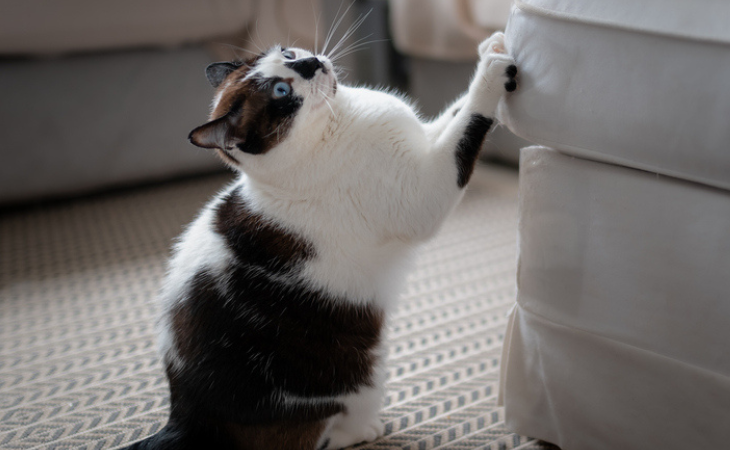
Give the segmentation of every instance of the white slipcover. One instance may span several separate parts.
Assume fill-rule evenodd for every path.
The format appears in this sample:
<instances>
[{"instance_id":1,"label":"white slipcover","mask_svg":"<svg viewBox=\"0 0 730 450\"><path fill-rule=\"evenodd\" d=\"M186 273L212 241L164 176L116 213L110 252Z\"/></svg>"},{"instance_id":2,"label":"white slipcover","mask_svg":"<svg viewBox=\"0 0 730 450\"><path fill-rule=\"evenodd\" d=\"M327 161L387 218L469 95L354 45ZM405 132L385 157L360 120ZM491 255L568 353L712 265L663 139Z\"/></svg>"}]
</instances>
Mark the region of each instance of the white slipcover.
<instances>
[{"instance_id":1,"label":"white slipcover","mask_svg":"<svg viewBox=\"0 0 730 450\"><path fill-rule=\"evenodd\" d=\"M509 113L504 119L515 133L533 142L557 148L575 155L642 169L730 189L730 45L730 2L715 0L682 1L648 0L596 0L589 2L557 0L517 0L507 28L508 42L521 70L520 92L509 100Z\"/></svg>"},{"instance_id":2,"label":"white slipcover","mask_svg":"<svg viewBox=\"0 0 730 450\"><path fill-rule=\"evenodd\" d=\"M730 192L640 171L566 156L542 146L522 150L520 182L520 246L517 304L511 316L503 362L502 389L508 428L555 443L565 450L630 449L664 449L721 448L730 441L730 296Z\"/></svg>"},{"instance_id":3,"label":"white slipcover","mask_svg":"<svg viewBox=\"0 0 730 450\"><path fill-rule=\"evenodd\" d=\"M556 0L516 0L506 31L509 50L515 56L520 72L520 88L502 104L501 119L519 136L550 147L525 148L521 157L518 294L505 341L500 393L509 429L552 442L567 450L726 449L730 442L730 146L730 1L595 0L591 2Z\"/></svg>"}]
</instances>

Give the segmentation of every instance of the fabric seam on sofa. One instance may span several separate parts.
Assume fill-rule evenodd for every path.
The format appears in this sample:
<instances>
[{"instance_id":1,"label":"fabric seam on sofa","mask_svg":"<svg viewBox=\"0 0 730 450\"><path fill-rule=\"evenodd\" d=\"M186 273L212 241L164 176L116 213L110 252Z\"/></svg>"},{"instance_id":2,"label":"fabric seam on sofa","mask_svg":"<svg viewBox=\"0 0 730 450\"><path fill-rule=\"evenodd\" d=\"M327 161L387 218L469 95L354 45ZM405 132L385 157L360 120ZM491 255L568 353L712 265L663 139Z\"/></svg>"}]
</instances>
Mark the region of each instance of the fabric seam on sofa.
<instances>
[{"instance_id":1,"label":"fabric seam on sofa","mask_svg":"<svg viewBox=\"0 0 730 450\"><path fill-rule=\"evenodd\" d=\"M719 378L730 385L730 377L718 372L713 371L694 364L689 364L681 360L650 350L630 344L621 340L581 328L556 321L525 306L519 303L519 294L516 303L516 308L547 324L578 332L587 334L596 338L614 343L618 345L627 347L634 350L673 362L688 369L695 370L709 376ZM515 310L509 313L514 314Z\"/></svg>"},{"instance_id":2,"label":"fabric seam on sofa","mask_svg":"<svg viewBox=\"0 0 730 450\"><path fill-rule=\"evenodd\" d=\"M604 153L600 151L594 151L568 144L561 143L542 138L535 138L510 122L509 128L514 134L535 144L534 146L551 148L564 155L571 157L624 169L636 170L647 174L663 176L679 182L689 183L693 186L715 190L726 195L730 194L730 180L717 180L690 175L640 162Z\"/></svg>"}]
</instances>

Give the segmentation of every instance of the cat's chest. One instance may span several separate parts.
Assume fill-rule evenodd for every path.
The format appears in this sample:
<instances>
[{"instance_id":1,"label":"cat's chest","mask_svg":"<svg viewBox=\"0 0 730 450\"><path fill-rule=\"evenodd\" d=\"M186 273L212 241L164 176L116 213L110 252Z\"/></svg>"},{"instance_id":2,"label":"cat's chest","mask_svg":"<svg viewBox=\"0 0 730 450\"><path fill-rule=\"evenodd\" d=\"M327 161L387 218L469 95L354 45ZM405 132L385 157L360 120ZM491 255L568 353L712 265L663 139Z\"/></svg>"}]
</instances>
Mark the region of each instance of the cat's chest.
<instances>
[{"instance_id":1,"label":"cat's chest","mask_svg":"<svg viewBox=\"0 0 730 450\"><path fill-rule=\"evenodd\" d=\"M314 286L325 290L356 304L374 302L387 310L400 289L410 264L412 252L410 247L401 243L394 243L375 245L356 245L351 242L337 242L331 241L317 246L317 255L305 263L302 269L302 277Z\"/></svg>"},{"instance_id":2,"label":"cat's chest","mask_svg":"<svg viewBox=\"0 0 730 450\"><path fill-rule=\"evenodd\" d=\"M311 205L302 209L290 208L285 212L275 211L273 206L266 207L250 199L251 194L235 190L226 196L217 208L209 224L210 230L222 238L236 266L265 272L270 279L295 280L355 304L385 301L393 296L406 269L411 247L397 241L388 242L380 241L377 235L368 231L354 221L349 224L345 212L331 217L315 212L320 209Z\"/></svg>"}]
</instances>

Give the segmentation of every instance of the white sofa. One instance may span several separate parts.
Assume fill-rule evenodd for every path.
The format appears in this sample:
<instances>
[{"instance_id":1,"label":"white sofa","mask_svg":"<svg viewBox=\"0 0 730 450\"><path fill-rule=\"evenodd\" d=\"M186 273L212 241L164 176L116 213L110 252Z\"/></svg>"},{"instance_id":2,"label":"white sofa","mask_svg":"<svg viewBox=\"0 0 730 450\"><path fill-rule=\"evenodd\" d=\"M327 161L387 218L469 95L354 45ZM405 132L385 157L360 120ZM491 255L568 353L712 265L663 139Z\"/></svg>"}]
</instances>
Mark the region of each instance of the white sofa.
<instances>
[{"instance_id":1,"label":"white sofa","mask_svg":"<svg viewBox=\"0 0 730 450\"><path fill-rule=\"evenodd\" d=\"M730 3L717 1L605 0L586 2L555 0L516 0L507 28L508 45L520 68L520 89L504 103L503 119L516 134L542 145L523 150L521 157L518 280L518 296L505 341L500 394L510 429L551 442L566 450L721 449L730 446L730 25Z\"/></svg>"}]
</instances>

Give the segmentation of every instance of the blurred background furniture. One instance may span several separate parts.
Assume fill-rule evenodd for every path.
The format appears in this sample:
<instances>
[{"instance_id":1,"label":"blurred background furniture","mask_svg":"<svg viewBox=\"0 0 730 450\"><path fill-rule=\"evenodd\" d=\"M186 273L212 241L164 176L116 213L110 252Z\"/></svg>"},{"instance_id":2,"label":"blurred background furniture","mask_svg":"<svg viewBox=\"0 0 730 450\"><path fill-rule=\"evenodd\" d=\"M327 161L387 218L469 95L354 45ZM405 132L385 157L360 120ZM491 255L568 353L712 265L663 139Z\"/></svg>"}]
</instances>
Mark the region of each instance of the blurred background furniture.
<instances>
[{"instance_id":1,"label":"blurred background furniture","mask_svg":"<svg viewBox=\"0 0 730 450\"><path fill-rule=\"evenodd\" d=\"M119 2L31 0L1 0L0 15L0 125L2 130L0 177L0 203L13 203L94 192L102 189L219 170L223 167L212 154L187 144L188 131L205 121L213 92L203 75L205 66L215 60L247 57L250 52L278 42L314 47L316 18L322 15L320 1L202 0L134 0Z\"/></svg>"},{"instance_id":2,"label":"blurred background furniture","mask_svg":"<svg viewBox=\"0 0 730 450\"><path fill-rule=\"evenodd\" d=\"M544 146L523 150L520 177L518 287L517 304L511 315L503 355L501 396L506 408L506 423L511 429L555 443L565 450L717 449L727 447L730 437L730 254L730 121L730 3L705 0L695 2L610 0L574 3L557 0L517 0L507 28L508 46L520 69L520 90L507 100L504 119L516 134Z\"/></svg>"}]
</instances>

